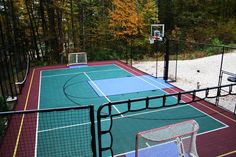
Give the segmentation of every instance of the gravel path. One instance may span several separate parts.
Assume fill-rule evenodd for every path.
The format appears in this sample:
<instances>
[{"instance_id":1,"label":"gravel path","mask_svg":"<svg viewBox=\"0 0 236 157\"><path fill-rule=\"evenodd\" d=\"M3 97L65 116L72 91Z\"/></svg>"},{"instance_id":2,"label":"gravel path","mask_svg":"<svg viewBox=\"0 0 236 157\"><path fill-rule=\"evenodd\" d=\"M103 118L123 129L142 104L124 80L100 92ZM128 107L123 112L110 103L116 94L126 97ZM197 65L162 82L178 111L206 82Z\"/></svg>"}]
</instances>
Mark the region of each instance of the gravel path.
<instances>
[{"instance_id":1,"label":"gravel path","mask_svg":"<svg viewBox=\"0 0 236 157\"><path fill-rule=\"evenodd\" d=\"M200 88L212 87L218 85L219 75L221 63L221 59L222 55L216 55L208 57L200 58L192 60L178 60L177 82L171 83L174 85L186 91L195 89ZM236 51L232 52L224 55L223 70L236 74ZM156 61L143 61L141 62L134 62L133 66L143 71L155 76L156 74ZM220 105L229 110L234 111L236 103L236 96L228 96L220 99ZM163 68L164 62L159 60L158 67L159 67L157 72L158 76L163 76ZM227 81L228 75L223 74L223 80L222 85L226 84L230 84L232 82ZM170 73L174 73L173 66L176 62L170 62ZM215 99L211 99L210 102L215 103ZM235 90L236 93L236 89Z\"/></svg>"}]
</instances>

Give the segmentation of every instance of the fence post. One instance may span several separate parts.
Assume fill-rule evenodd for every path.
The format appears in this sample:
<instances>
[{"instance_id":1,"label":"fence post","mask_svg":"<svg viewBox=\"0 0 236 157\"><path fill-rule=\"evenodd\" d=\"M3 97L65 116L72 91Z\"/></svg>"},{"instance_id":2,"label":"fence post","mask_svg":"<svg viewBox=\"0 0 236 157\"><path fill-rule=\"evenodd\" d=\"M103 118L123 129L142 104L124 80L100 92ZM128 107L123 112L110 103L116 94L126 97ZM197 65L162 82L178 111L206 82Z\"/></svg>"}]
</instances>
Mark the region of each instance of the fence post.
<instances>
[{"instance_id":1,"label":"fence post","mask_svg":"<svg viewBox=\"0 0 236 157\"><path fill-rule=\"evenodd\" d=\"M167 81L168 80L168 76L169 64L169 40L166 38L164 38L165 45L165 49L164 56L165 54L164 59L164 80Z\"/></svg>"},{"instance_id":2,"label":"fence post","mask_svg":"<svg viewBox=\"0 0 236 157\"><path fill-rule=\"evenodd\" d=\"M92 141L91 142L93 154L93 157L96 157L96 141L95 126L94 111L94 107L92 104L89 109L90 109L90 114L91 128Z\"/></svg>"}]
</instances>

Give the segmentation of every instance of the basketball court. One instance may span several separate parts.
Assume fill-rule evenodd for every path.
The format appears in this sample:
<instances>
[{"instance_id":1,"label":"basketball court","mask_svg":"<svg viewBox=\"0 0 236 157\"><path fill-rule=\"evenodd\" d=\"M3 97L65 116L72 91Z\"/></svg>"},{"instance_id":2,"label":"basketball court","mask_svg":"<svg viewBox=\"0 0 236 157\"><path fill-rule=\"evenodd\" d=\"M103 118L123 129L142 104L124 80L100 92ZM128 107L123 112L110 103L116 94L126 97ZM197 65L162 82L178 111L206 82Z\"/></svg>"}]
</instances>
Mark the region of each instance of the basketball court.
<instances>
[{"instance_id":1,"label":"basketball court","mask_svg":"<svg viewBox=\"0 0 236 157\"><path fill-rule=\"evenodd\" d=\"M167 97L165 102L166 108L161 107L163 100L158 98L149 100L149 106L161 108L150 110L138 110L145 106L145 99L142 101L132 102L131 109L137 112L126 112L127 108L126 103L121 101L132 100L155 96L159 96L177 92L180 90L159 78L155 78L129 66L119 61L108 61L106 62L99 62L89 63L85 66L74 67L60 66L36 68L32 70L28 79L24 94L28 95L27 99L18 100L25 105L17 107L22 107L26 109L36 109L45 110L53 108L62 108L74 106L94 105L94 116L96 131L97 129L97 114L99 107L107 103L120 102L119 105L112 105L111 109L104 107L100 115L112 114L112 138L109 136L103 136L101 142L103 147L109 146L112 142L113 155L130 157L134 156L135 144L135 135L139 132L192 119L196 121L200 127L197 138L197 147L199 155L206 154L221 155L235 150L235 143L231 140L236 138L233 132L226 137L224 133L236 130L236 120L223 110L214 107L203 101L189 104L171 105L179 102L175 96ZM89 147L91 143L90 132L91 119L83 117L90 114L82 110L68 110L70 111L46 112L42 112L35 114L29 118L22 117L17 119L21 123L20 129L15 129L14 134L19 138L9 138L14 144L6 150L10 152L14 150L16 156L21 156L22 151L26 154L33 156L75 156L81 153L80 148ZM173 143L168 145L153 146L153 150L161 150L164 148L174 153L172 155L176 153L176 147ZM111 119L106 118L101 121L101 128L105 130L111 126ZM21 145L26 141L23 140L29 140L33 142L28 148L31 151L27 152ZM228 142L232 144L222 149L217 149L217 145L221 147L229 144L225 143L215 144L223 139L224 142ZM111 151L104 151L101 156L110 156ZM190 95L186 95L182 101L189 99ZM96 139L97 147L100 140ZM206 144L210 146L206 150ZM30 131L26 129L31 127ZM84 154L90 154L90 151ZM24 137L28 135L28 139Z\"/></svg>"}]
</instances>

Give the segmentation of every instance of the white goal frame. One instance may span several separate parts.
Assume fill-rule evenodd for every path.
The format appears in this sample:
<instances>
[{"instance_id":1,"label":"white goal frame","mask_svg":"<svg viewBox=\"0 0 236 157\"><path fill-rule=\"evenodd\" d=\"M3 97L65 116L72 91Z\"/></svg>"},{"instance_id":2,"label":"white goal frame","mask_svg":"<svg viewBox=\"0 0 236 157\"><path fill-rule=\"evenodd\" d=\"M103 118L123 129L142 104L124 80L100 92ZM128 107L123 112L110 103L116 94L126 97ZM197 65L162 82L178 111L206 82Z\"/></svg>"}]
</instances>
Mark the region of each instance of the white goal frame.
<instances>
[{"instance_id":1,"label":"white goal frame","mask_svg":"<svg viewBox=\"0 0 236 157\"><path fill-rule=\"evenodd\" d=\"M184 157L186 153L190 156L193 157L198 157L198 155L196 147L196 136L199 129L199 127L198 123L194 120L188 120L186 121L170 125L159 127L161 128L156 128L140 132L136 134L135 155L135 157L140 157L139 155L139 151L144 151L150 149L154 148L153 147L174 142L176 143L178 150L177 149L179 156L177 157ZM154 145L145 147L142 147L144 142L146 144L147 142L154 143L156 143Z\"/></svg>"},{"instance_id":2,"label":"white goal frame","mask_svg":"<svg viewBox=\"0 0 236 157\"><path fill-rule=\"evenodd\" d=\"M68 56L68 61L67 65L69 66L78 65L86 65L87 63L87 53L85 52L77 52L75 53L69 53Z\"/></svg>"}]
</instances>

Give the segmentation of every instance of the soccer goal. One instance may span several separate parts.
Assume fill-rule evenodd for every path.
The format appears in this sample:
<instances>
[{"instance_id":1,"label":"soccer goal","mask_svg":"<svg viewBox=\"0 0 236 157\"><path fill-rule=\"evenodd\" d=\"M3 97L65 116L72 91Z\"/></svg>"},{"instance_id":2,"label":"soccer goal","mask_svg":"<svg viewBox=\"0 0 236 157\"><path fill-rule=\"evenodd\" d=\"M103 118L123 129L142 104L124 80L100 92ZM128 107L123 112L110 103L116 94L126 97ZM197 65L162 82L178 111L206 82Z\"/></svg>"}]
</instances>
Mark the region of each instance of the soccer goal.
<instances>
[{"instance_id":1,"label":"soccer goal","mask_svg":"<svg viewBox=\"0 0 236 157\"><path fill-rule=\"evenodd\" d=\"M199 126L197 122L194 120L190 120L178 123L153 129L144 131L137 133L136 138L136 144L135 157L163 157L161 156L170 157L198 157L198 154L196 148L196 139L197 131L199 130Z\"/></svg>"},{"instance_id":2,"label":"soccer goal","mask_svg":"<svg viewBox=\"0 0 236 157\"><path fill-rule=\"evenodd\" d=\"M68 56L68 66L77 65L82 65L87 64L87 53L85 52L78 52L76 53L69 53Z\"/></svg>"}]
</instances>

